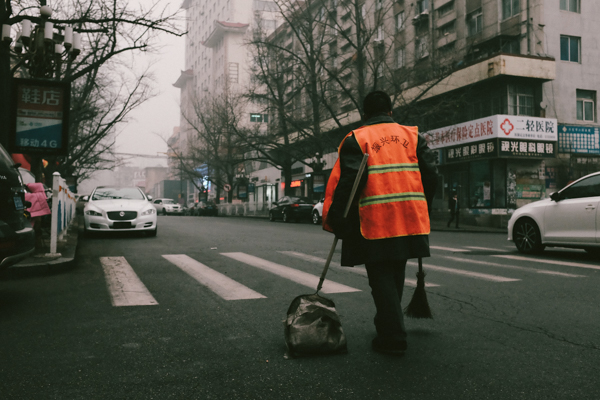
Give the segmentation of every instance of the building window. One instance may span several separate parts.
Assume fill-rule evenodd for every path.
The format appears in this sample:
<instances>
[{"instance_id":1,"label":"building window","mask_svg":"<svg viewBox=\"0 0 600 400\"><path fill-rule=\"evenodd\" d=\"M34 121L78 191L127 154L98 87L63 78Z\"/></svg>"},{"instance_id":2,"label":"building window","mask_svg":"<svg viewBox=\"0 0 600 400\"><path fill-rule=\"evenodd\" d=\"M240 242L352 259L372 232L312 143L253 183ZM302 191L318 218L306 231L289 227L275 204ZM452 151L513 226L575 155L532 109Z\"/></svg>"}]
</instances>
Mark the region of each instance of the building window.
<instances>
[{"instance_id":1,"label":"building window","mask_svg":"<svg viewBox=\"0 0 600 400\"><path fill-rule=\"evenodd\" d=\"M376 4L376 8L377 10L381 10L383 7L384 0L377 0Z\"/></svg>"},{"instance_id":2,"label":"building window","mask_svg":"<svg viewBox=\"0 0 600 400\"><path fill-rule=\"evenodd\" d=\"M238 83L239 77L239 63L230 62L229 65L229 82L232 83Z\"/></svg>"},{"instance_id":3,"label":"building window","mask_svg":"<svg viewBox=\"0 0 600 400\"><path fill-rule=\"evenodd\" d=\"M428 11L429 7L429 1L427 0L419 0L417 4L417 8L418 14L420 14L426 11Z\"/></svg>"},{"instance_id":4,"label":"building window","mask_svg":"<svg viewBox=\"0 0 600 400\"><path fill-rule=\"evenodd\" d=\"M454 1L450 1L450 2L442 6L437 10L438 16L438 18L440 18L446 15L447 15L453 11L454 11Z\"/></svg>"},{"instance_id":5,"label":"building window","mask_svg":"<svg viewBox=\"0 0 600 400\"><path fill-rule=\"evenodd\" d=\"M404 29L405 17L404 11L402 11L397 14L396 15L396 30L399 31L403 30Z\"/></svg>"},{"instance_id":6,"label":"building window","mask_svg":"<svg viewBox=\"0 0 600 400\"><path fill-rule=\"evenodd\" d=\"M396 48L395 52L395 56L396 68L398 69L404 67L404 49L402 48Z\"/></svg>"},{"instance_id":7,"label":"building window","mask_svg":"<svg viewBox=\"0 0 600 400\"><path fill-rule=\"evenodd\" d=\"M427 43L428 42L427 37L423 37L425 38L417 38L415 41L415 54L417 59L425 58L429 55Z\"/></svg>"},{"instance_id":8,"label":"building window","mask_svg":"<svg viewBox=\"0 0 600 400\"><path fill-rule=\"evenodd\" d=\"M529 86L517 85L508 85L508 110L510 115L517 115L534 116L534 101L533 88Z\"/></svg>"},{"instance_id":9,"label":"building window","mask_svg":"<svg viewBox=\"0 0 600 400\"><path fill-rule=\"evenodd\" d=\"M450 34L455 32L455 25L454 21L452 22L447 24L439 28L439 35L442 36L446 36Z\"/></svg>"},{"instance_id":10,"label":"building window","mask_svg":"<svg viewBox=\"0 0 600 400\"><path fill-rule=\"evenodd\" d=\"M576 89L577 101L577 120L588 121L595 121L595 105L596 91L582 90Z\"/></svg>"},{"instance_id":11,"label":"building window","mask_svg":"<svg viewBox=\"0 0 600 400\"><path fill-rule=\"evenodd\" d=\"M264 114L252 113L250 115L250 121L253 122L268 122L268 114Z\"/></svg>"},{"instance_id":12,"label":"building window","mask_svg":"<svg viewBox=\"0 0 600 400\"><path fill-rule=\"evenodd\" d=\"M468 36L472 36L482 31L482 10L481 8L467 15Z\"/></svg>"},{"instance_id":13,"label":"building window","mask_svg":"<svg viewBox=\"0 0 600 400\"><path fill-rule=\"evenodd\" d=\"M577 37L561 35L560 38L560 42L561 60L579 63L580 61L580 56L581 38Z\"/></svg>"},{"instance_id":14,"label":"building window","mask_svg":"<svg viewBox=\"0 0 600 400\"><path fill-rule=\"evenodd\" d=\"M378 26L377 30L376 41L382 41L384 38L384 33L383 26Z\"/></svg>"},{"instance_id":15,"label":"building window","mask_svg":"<svg viewBox=\"0 0 600 400\"><path fill-rule=\"evenodd\" d=\"M384 76L384 68L383 64L380 64L377 66L376 73L377 78L383 78Z\"/></svg>"},{"instance_id":16,"label":"building window","mask_svg":"<svg viewBox=\"0 0 600 400\"><path fill-rule=\"evenodd\" d=\"M503 19L507 19L520 13L520 7L519 0L502 0L502 11Z\"/></svg>"},{"instance_id":17,"label":"building window","mask_svg":"<svg viewBox=\"0 0 600 400\"><path fill-rule=\"evenodd\" d=\"M560 0L560 8L561 10L579 13L581 12L580 7L580 0Z\"/></svg>"}]
</instances>

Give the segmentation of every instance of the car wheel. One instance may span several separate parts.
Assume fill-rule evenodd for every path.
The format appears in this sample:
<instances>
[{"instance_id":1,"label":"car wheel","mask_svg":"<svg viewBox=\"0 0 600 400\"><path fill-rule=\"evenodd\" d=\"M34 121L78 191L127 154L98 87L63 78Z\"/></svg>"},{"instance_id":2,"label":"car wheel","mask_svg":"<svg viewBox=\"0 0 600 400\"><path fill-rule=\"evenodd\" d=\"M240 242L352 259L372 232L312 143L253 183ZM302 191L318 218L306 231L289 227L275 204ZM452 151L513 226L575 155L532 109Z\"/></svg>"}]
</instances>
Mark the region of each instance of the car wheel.
<instances>
[{"instance_id":1,"label":"car wheel","mask_svg":"<svg viewBox=\"0 0 600 400\"><path fill-rule=\"evenodd\" d=\"M274 214L271 210L271 212L269 212L269 221L274 222L275 220Z\"/></svg>"},{"instance_id":2,"label":"car wheel","mask_svg":"<svg viewBox=\"0 0 600 400\"><path fill-rule=\"evenodd\" d=\"M318 225L320 222L320 217L317 211L314 211L312 215L312 223L316 225Z\"/></svg>"},{"instance_id":3,"label":"car wheel","mask_svg":"<svg viewBox=\"0 0 600 400\"><path fill-rule=\"evenodd\" d=\"M282 216L283 221L284 223L288 223L292 220L291 219L287 211L285 210L284 209Z\"/></svg>"},{"instance_id":4,"label":"car wheel","mask_svg":"<svg viewBox=\"0 0 600 400\"><path fill-rule=\"evenodd\" d=\"M163 215L165 216L168 215L166 209L162 208L164 209L161 211L163 211Z\"/></svg>"},{"instance_id":5,"label":"car wheel","mask_svg":"<svg viewBox=\"0 0 600 400\"><path fill-rule=\"evenodd\" d=\"M513 239L519 252L526 254L532 254L542 252L545 246L542 244L541 239L540 231L536 223L533 220L525 218L517 221L513 229Z\"/></svg>"},{"instance_id":6,"label":"car wheel","mask_svg":"<svg viewBox=\"0 0 600 400\"><path fill-rule=\"evenodd\" d=\"M151 237L156 237L157 235L158 227L156 226L157 227L153 230L148 232L148 236Z\"/></svg>"}]
</instances>

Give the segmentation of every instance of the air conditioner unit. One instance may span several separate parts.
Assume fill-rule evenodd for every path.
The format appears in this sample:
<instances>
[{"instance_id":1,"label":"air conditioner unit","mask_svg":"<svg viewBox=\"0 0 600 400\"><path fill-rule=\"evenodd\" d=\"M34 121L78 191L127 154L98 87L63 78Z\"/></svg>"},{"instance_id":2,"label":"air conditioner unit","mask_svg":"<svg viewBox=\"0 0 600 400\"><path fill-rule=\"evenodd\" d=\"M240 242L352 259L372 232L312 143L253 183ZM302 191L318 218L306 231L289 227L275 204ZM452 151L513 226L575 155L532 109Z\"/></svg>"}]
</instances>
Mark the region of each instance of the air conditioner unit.
<instances>
[{"instance_id":1,"label":"air conditioner unit","mask_svg":"<svg viewBox=\"0 0 600 400\"><path fill-rule=\"evenodd\" d=\"M420 15L424 16L428 16L429 14L429 10L425 9L427 10L424 10L423 13L422 11Z\"/></svg>"}]
</instances>

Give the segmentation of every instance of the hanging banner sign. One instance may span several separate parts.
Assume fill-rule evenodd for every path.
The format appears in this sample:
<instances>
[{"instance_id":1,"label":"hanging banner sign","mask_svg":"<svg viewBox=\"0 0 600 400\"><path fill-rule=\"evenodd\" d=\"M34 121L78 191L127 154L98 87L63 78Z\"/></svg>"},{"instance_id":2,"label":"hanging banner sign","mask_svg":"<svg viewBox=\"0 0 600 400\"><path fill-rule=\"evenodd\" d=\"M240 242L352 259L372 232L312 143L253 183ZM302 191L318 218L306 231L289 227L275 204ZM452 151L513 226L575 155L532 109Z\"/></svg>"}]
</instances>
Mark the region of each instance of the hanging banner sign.
<instances>
[{"instance_id":1,"label":"hanging banner sign","mask_svg":"<svg viewBox=\"0 0 600 400\"><path fill-rule=\"evenodd\" d=\"M28 79L22 79L14 78L12 82L12 92L11 128L9 144L10 150L15 153L54 155L68 155L69 114L70 104L70 84L62 82Z\"/></svg>"}]
</instances>

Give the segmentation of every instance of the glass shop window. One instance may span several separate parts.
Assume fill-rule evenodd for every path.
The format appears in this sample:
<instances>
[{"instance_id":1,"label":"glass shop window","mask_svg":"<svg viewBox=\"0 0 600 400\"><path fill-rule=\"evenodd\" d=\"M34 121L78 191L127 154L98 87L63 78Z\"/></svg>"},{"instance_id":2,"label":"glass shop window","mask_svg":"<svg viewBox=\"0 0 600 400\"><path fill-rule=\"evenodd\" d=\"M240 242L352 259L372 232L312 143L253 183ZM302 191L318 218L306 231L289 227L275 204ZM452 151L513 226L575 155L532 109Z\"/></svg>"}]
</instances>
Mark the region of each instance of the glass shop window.
<instances>
[{"instance_id":1,"label":"glass shop window","mask_svg":"<svg viewBox=\"0 0 600 400\"><path fill-rule=\"evenodd\" d=\"M492 178L490 160L485 160L483 161L473 161L470 166L469 181L469 208L487 208L491 207L492 202Z\"/></svg>"}]
</instances>

